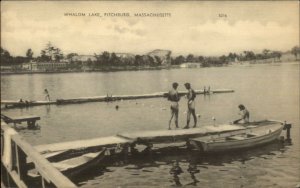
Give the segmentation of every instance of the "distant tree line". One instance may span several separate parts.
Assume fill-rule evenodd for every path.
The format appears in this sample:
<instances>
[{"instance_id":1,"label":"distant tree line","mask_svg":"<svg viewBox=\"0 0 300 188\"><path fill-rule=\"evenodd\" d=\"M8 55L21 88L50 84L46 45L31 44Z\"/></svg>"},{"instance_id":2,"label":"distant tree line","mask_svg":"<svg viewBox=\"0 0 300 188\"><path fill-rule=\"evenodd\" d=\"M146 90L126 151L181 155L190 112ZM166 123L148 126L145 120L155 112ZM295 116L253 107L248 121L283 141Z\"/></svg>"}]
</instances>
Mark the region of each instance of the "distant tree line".
<instances>
[{"instance_id":1,"label":"distant tree line","mask_svg":"<svg viewBox=\"0 0 300 188\"><path fill-rule=\"evenodd\" d=\"M190 54L185 57L181 55L178 56L171 59L171 64L174 65L179 65L183 63L200 63L205 66L212 65L219 65L226 64L230 62L239 61L251 61L268 59L273 58L276 60L280 60L281 56L282 56L282 52L278 51L273 51L266 49L265 49L260 53L255 53L252 51L243 51L243 53L239 54L230 52L228 55L224 55L217 57L213 57L195 56L192 54ZM292 48L291 52L297 59L297 53L299 56L300 52L300 48L296 46Z\"/></svg>"},{"instance_id":2,"label":"distant tree line","mask_svg":"<svg viewBox=\"0 0 300 188\"><path fill-rule=\"evenodd\" d=\"M160 66L164 64L173 65L179 65L183 63L200 63L204 66L208 66L212 65L216 66L226 64L230 62L237 61L251 61L267 59L273 58L276 60L280 60L283 52L277 51L273 51L268 49L264 49L261 53L255 53L252 51L244 51L239 54L230 52L228 55L224 55L217 57L213 57L197 56L190 54L186 56L180 55L176 57L171 57L171 52L167 53L164 57L155 55L128 55L120 56L113 52L106 51L93 55L93 60L91 59L84 61L73 59L79 54L75 53L71 53L64 55L61 49L48 42L43 50L42 48L39 56L35 57L32 49L27 49L25 56L11 56L9 52L1 47L1 65L20 65L20 64L32 61L41 62L59 62L64 59L69 63L71 68L80 68L84 65L92 67L97 68L112 66ZM300 53L300 47L295 45L290 51L297 59Z\"/></svg>"},{"instance_id":3,"label":"distant tree line","mask_svg":"<svg viewBox=\"0 0 300 188\"><path fill-rule=\"evenodd\" d=\"M62 51L58 48L54 47L49 41L44 49L41 50L40 56L39 56L35 58L33 57L34 53L33 53L32 49L28 49L26 52L25 56L11 56L9 52L1 47L1 65L18 65L24 63L31 62L29 61L35 60L38 62L60 61L60 60L64 58Z\"/></svg>"}]
</instances>

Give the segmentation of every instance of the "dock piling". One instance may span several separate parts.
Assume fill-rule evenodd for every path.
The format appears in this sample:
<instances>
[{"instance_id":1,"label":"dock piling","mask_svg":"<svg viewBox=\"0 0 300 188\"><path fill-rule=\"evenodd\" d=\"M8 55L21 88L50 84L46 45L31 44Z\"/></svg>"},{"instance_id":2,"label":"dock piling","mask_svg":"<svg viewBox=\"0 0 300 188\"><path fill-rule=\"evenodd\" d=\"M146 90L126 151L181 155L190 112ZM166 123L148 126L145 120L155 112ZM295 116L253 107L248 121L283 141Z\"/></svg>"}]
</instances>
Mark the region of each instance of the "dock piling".
<instances>
[{"instance_id":1,"label":"dock piling","mask_svg":"<svg viewBox=\"0 0 300 188\"><path fill-rule=\"evenodd\" d=\"M291 130L292 125L287 123L286 122L285 120L284 124L284 128L282 129L286 130L286 140L284 140L288 143L291 143L290 128Z\"/></svg>"}]
</instances>

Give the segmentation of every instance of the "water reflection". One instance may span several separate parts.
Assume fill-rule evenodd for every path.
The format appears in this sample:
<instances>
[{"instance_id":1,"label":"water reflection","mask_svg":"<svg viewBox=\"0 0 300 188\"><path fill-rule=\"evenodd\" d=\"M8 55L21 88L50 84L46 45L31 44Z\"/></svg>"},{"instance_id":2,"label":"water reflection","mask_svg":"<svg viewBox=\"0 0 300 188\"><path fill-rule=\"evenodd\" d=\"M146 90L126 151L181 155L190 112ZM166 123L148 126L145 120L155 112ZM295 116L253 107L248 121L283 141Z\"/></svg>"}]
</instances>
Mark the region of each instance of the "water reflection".
<instances>
[{"instance_id":1,"label":"water reflection","mask_svg":"<svg viewBox=\"0 0 300 188\"><path fill-rule=\"evenodd\" d=\"M180 181L179 175L182 173L183 173L183 172L180 166L179 167L179 163L177 159L175 162L173 162L172 168L171 168L169 173L172 175L173 175L173 181L174 181L176 186L180 186L182 185Z\"/></svg>"},{"instance_id":2,"label":"water reflection","mask_svg":"<svg viewBox=\"0 0 300 188\"><path fill-rule=\"evenodd\" d=\"M133 178L145 175L147 172L149 177L154 173L168 173L171 178L171 186L181 187L182 186L199 186L200 182L207 183L207 174L211 173L212 166L219 168L222 176L222 171L227 171L234 174L236 169L245 168L251 166L253 162L248 162L254 159L270 159L277 158L288 149L280 142L274 142L270 144L256 148L246 150L215 154L205 154L183 148L163 148L152 151L151 155L146 152L136 152L133 154L126 157L122 154L114 155L110 156L99 164L99 168L86 174L79 179L75 180L78 185L83 185L89 187L90 183L95 182L99 182L102 176L110 176L114 174L125 174L126 178ZM168 183L165 179L165 186ZM138 181L143 181L143 179L139 179ZM204 181L201 181L201 176Z\"/></svg>"},{"instance_id":3,"label":"water reflection","mask_svg":"<svg viewBox=\"0 0 300 188\"><path fill-rule=\"evenodd\" d=\"M184 172L180 166L178 160L175 160L172 164L172 168L171 168L169 173L172 175L172 178L175 184L175 186L182 186L179 175L183 173L185 173ZM191 185L196 186L200 181L196 178L195 174L200 173L200 170L198 169L196 164L192 162L189 162L189 166L188 167L187 172L190 173L190 176L192 180L192 182L185 185Z\"/></svg>"},{"instance_id":4,"label":"water reflection","mask_svg":"<svg viewBox=\"0 0 300 188\"><path fill-rule=\"evenodd\" d=\"M192 178L193 182L186 185L192 185L196 186L199 181L196 177L195 174L200 173L200 171L201 170L197 169L197 165L192 163L193 162L190 162L189 167L187 170L190 174L191 176L191 180Z\"/></svg>"},{"instance_id":5,"label":"water reflection","mask_svg":"<svg viewBox=\"0 0 300 188\"><path fill-rule=\"evenodd\" d=\"M46 105L46 114L49 115L50 115L51 109L50 105Z\"/></svg>"}]
</instances>

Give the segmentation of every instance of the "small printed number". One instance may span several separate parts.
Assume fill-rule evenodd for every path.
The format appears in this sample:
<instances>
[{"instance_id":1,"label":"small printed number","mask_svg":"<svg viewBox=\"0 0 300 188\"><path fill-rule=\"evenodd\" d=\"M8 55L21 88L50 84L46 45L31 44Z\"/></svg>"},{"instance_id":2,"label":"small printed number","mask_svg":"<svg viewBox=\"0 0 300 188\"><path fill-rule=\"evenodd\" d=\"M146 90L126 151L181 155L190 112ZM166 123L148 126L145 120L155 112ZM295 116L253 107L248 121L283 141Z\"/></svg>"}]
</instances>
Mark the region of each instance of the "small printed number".
<instances>
[{"instance_id":1,"label":"small printed number","mask_svg":"<svg viewBox=\"0 0 300 188\"><path fill-rule=\"evenodd\" d=\"M225 17L226 19L227 15L228 14L221 13L217 15L220 17Z\"/></svg>"}]
</instances>

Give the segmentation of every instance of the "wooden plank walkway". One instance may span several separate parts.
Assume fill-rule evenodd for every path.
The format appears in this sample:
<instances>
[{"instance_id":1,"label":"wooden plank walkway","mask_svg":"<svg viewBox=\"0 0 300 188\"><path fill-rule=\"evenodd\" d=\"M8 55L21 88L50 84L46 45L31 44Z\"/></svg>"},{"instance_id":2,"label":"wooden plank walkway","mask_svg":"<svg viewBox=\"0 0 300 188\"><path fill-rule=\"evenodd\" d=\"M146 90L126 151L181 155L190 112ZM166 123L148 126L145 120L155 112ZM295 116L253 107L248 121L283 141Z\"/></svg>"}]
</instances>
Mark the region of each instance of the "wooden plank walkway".
<instances>
[{"instance_id":1,"label":"wooden plank walkway","mask_svg":"<svg viewBox=\"0 0 300 188\"><path fill-rule=\"evenodd\" d=\"M126 145L141 141L160 144L161 143L172 143L186 141L187 138L194 138L211 134L218 134L218 133L244 129L246 128L241 126L235 125L220 125L218 126L207 126L198 128L171 130L144 131L131 133L124 133L113 136L92 139L71 141L58 143L48 144L35 146L34 148L41 153L48 153L61 151L73 149L78 149L92 147L114 147L118 145Z\"/></svg>"},{"instance_id":2,"label":"wooden plank walkway","mask_svg":"<svg viewBox=\"0 0 300 188\"><path fill-rule=\"evenodd\" d=\"M134 140L126 139L121 137L115 136L110 136L108 137L96 138L92 139L82 140L71 141L58 143L49 144L34 146L35 149L41 153L48 153L72 149L76 149L92 147L114 147L118 145L126 145L134 142L132 141Z\"/></svg>"},{"instance_id":3,"label":"wooden plank walkway","mask_svg":"<svg viewBox=\"0 0 300 188\"><path fill-rule=\"evenodd\" d=\"M143 131L131 133L130 132L126 133L118 134L120 137L137 141L143 141L156 144L163 143L167 143L182 142L187 140L188 139L193 138L200 137L212 134L217 134L232 131L245 129L245 127L237 125L218 125L214 126L206 126L198 128L183 129L169 130L146 131Z\"/></svg>"}]
</instances>

